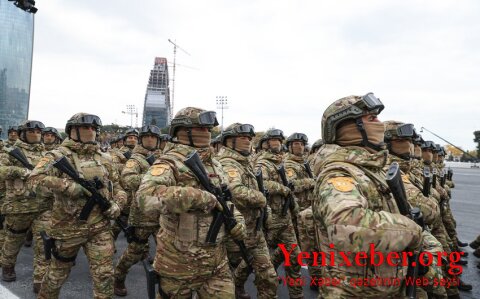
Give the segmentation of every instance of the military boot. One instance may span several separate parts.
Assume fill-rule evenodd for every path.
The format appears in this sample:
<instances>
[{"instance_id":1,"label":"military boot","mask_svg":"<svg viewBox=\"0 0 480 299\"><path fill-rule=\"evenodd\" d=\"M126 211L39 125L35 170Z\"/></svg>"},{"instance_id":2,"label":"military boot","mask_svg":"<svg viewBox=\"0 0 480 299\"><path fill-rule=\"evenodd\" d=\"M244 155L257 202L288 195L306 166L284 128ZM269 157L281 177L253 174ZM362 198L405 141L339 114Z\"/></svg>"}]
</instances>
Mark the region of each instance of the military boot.
<instances>
[{"instance_id":1,"label":"military boot","mask_svg":"<svg viewBox=\"0 0 480 299\"><path fill-rule=\"evenodd\" d=\"M15 271L14 266L5 266L3 267L2 268L2 280L7 282L11 282L16 280L16 275Z\"/></svg>"},{"instance_id":2,"label":"military boot","mask_svg":"<svg viewBox=\"0 0 480 299\"><path fill-rule=\"evenodd\" d=\"M457 239L457 243L459 247L464 247L468 246L468 243L460 241L461 240Z\"/></svg>"},{"instance_id":3,"label":"military boot","mask_svg":"<svg viewBox=\"0 0 480 299\"><path fill-rule=\"evenodd\" d=\"M26 247L30 247L32 246L33 234L31 230L28 230L25 238L24 246Z\"/></svg>"},{"instance_id":4,"label":"military boot","mask_svg":"<svg viewBox=\"0 0 480 299\"><path fill-rule=\"evenodd\" d=\"M480 247L480 242L477 242L477 240L473 241L468 245L473 249L476 249Z\"/></svg>"},{"instance_id":5,"label":"military boot","mask_svg":"<svg viewBox=\"0 0 480 299\"><path fill-rule=\"evenodd\" d=\"M472 285L465 282L460 279L459 278L459 282L458 289L462 291L471 291L473 287L472 286Z\"/></svg>"},{"instance_id":6,"label":"military boot","mask_svg":"<svg viewBox=\"0 0 480 299\"><path fill-rule=\"evenodd\" d=\"M33 292L36 294L38 294L41 288L41 283L33 283Z\"/></svg>"},{"instance_id":7,"label":"military boot","mask_svg":"<svg viewBox=\"0 0 480 299\"><path fill-rule=\"evenodd\" d=\"M480 258L480 248L477 248L473 253L474 256L478 258Z\"/></svg>"},{"instance_id":8,"label":"military boot","mask_svg":"<svg viewBox=\"0 0 480 299\"><path fill-rule=\"evenodd\" d=\"M125 285L125 281L123 280L124 281L116 279L115 279L114 284L114 293L115 295L123 297L127 295L127 290Z\"/></svg>"},{"instance_id":9,"label":"military boot","mask_svg":"<svg viewBox=\"0 0 480 299\"><path fill-rule=\"evenodd\" d=\"M238 299L249 299L251 298L249 294L247 293L246 292L243 286L235 286L235 298Z\"/></svg>"}]
</instances>

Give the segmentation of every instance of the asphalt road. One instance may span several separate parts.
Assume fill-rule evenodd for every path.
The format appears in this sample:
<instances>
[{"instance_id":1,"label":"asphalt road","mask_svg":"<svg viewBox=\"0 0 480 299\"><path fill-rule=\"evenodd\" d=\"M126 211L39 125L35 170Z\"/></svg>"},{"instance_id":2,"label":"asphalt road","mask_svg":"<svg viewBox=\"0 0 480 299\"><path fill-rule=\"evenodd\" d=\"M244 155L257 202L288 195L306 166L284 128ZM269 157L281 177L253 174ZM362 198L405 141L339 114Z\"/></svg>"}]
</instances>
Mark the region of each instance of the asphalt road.
<instances>
[{"instance_id":1,"label":"asphalt road","mask_svg":"<svg viewBox=\"0 0 480 299\"><path fill-rule=\"evenodd\" d=\"M474 169L454 168L454 179L456 186L452 193L451 205L458 225L457 230L462 241L470 243L480 232L480 169ZM14 298L31 299L35 298L32 288L32 249L23 247L19 255L16 267L17 282L7 283L0 280L0 298ZM82 299L92 298L92 284L87 261L82 251L78 255L76 266L72 270L68 279L62 288L60 298ZM466 246L465 251L471 252L468 258L469 264L463 268L462 280L472 283L474 287L472 292L461 292L461 298L480 298L480 271L475 265L480 261L472 255L473 250ZM145 273L141 264L137 264L131 270L128 276L126 284L129 292L128 296L123 298L147 298ZM118 249L115 259L115 262L126 247L126 240L121 236L117 242ZM286 287L280 284L278 288L279 298L288 298L288 293ZM246 290L255 298L256 290L251 282L254 277L250 277ZM304 286L305 298L316 298L317 293ZM306 269L301 269L307 281L309 281ZM283 269L279 270L279 275L283 276Z\"/></svg>"}]
</instances>

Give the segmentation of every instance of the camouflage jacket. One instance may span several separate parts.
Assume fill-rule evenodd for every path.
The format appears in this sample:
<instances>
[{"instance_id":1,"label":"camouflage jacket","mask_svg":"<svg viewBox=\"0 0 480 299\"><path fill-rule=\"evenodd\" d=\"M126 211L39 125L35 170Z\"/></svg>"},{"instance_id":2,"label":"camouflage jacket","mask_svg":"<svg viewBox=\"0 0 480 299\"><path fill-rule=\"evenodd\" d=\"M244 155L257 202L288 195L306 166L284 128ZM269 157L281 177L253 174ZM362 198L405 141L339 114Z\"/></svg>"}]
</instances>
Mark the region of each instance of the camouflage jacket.
<instances>
[{"instance_id":1,"label":"camouflage jacket","mask_svg":"<svg viewBox=\"0 0 480 299\"><path fill-rule=\"evenodd\" d=\"M284 160L287 178L294 186L294 192L295 196L298 200L299 205L301 211L311 206L311 194L315 185L315 180L309 177L305 167L303 164L305 161L303 157L299 157L289 153L285 156Z\"/></svg>"},{"instance_id":2,"label":"camouflage jacket","mask_svg":"<svg viewBox=\"0 0 480 299\"><path fill-rule=\"evenodd\" d=\"M100 151L100 147L95 144L85 144L66 139L57 149L47 153L44 158L40 161L32 172L28 180L28 185L32 188L36 186L42 186L48 188L55 196L52 213L52 226L49 234L55 238L60 239L78 237L87 235L91 229L110 228L110 222L96 204L87 220L83 221L78 219L81 211L89 198L85 189L81 188L71 178L54 167L53 162L62 157L66 157L70 164L76 169L80 176L87 180L91 180L95 177L99 178L103 185L98 191L110 202L115 201L122 208L126 202L127 197L119 182L119 174L110 157Z\"/></svg>"},{"instance_id":3,"label":"camouflage jacket","mask_svg":"<svg viewBox=\"0 0 480 299\"><path fill-rule=\"evenodd\" d=\"M283 163L283 158L281 153L275 154L269 151L263 151L257 160L256 168L261 167L263 175L265 189L267 189L269 193L269 197L266 201L272 210L272 222L269 226L270 229L276 229L286 226L291 220L291 212L289 208L287 211L287 215L282 217L282 208L290 192L291 192L289 188L284 186L277 170Z\"/></svg>"},{"instance_id":4,"label":"camouflage jacket","mask_svg":"<svg viewBox=\"0 0 480 299\"><path fill-rule=\"evenodd\" d=\"M17 160L5 151L0 154L0 182L4 182L5 186L5 199L2 208L2 214L29 213L43 211L50 209L52 204L52 194L39 187L30 189L27 188L26 181L30 171L26 168ZM20 149L27 159L30 164L35 165L40 161L45 154L44 147L42 144L29 144L18 139L13 147ZM12 150L12 147L7 150Z\"/></svg>"},{"instance_id":5,"label":"camouflage jacket","mask_svg":"<svg viewBox=\"0 0 480 299\"><path fill-rule=\"evenodd\" d=\"M131 149L125 146L121 146L123 147L119 149L116 149L118 148L112 149L108 152L112 159L113 163L115 163L119 173L122 173L124 167L128 159L125 155L127 152L131 152Z\"/></svg>"},{"instance_id":6,"label":"camouflage jacket","mask_svg":"<svg viewBox=\"0 0 480 299\"><path fill-rule=\"evenodd\" d=\"M132 200L126 205L125 212L129 214L129 224L136 226L138 226L140 222L138 216L139 218L139 213L138 208L134 199L136 193L140 185L143 175L146 173L150 166L146 159L152 152L146 149L142 145L138 145L133 149L131 158L127 162L121 174L121 179L122 185L129 196L127 197ZM158 225L158 219L154 219L154 226Z\"/></svg>"},{"instance_id":7,"label":"camouflage jacket","mask_svg":"<svg viewBox=\"0 0 480 299\"><path fill-rule=\"evenodd\" d=\"M430 197L425 197L422 192L422 189L417 187L414 183L410 181L411 178L409 174L410 170L410 161L406 161L400 158L393 155L389 155L389 160L388 165L384 169L386 172L391 163L395 162L399 163L402 174L402 180L404 184L405 189L408 201L412 207L417 207L421 210L425 224L431 226L434 222L438 220L440 216L440 210L438 205L435 199Z\"/></svg>"},{"instance_id":8,"label":"camouflage jacket","mask_svg":"<svg viewBox=\"0 0 480 299\"><path fill-rule=\"evenodd\" d=\"M252 166L249 162L249 158L244 156L233 150L227 147L223 147L218 154L218 159L228 177L228 186L232 194L232 201L239 210L245 219L248 237L246 241L247 247L253 247L258 244L256 230L256 223L261 213L261 209L266 207L266 199L260 191L258 191L258 187L254 171Z\"/></svg>"},{"instance_id":9,"label":"camouflage jacket","mask_svg":"<svg viewBox=\"0 0 480 299\"><path fill-rule=\"evenodd\" d=\"M175 277L179 279L185 279L194 276L211 276L213 271L227 262L224 240L225 230L221 229L215 245L207 245L206 236L213 219L212 209L216 206L217 201L213 195L203 189L199 181L184 163L187 156L195 151L195 148L185 145L170 143L164 148L164 153L149 169L143 178L135 199L142 214L142 218L151 219L157 217L160 223L160 227L157 237L157 253L154 264L154 269L162 276ZM213 159L211 149L198 151L212 185L219 187L228 183L227 179L219 162ZM243 222L243 218L239 212L235 211L236 219Z\"/></svg>"},{"instance_id":10,"label":"camouflage jacket","mask_svg":"<svg viewBox=\"0 0 480 299\"><path fill-rule=\"evenodd\" d=\"M50 145L44 144L44 146L46 151L50 151L55 149L59 147L59 144L58 143L54 143L52 144L48 144Z\"/></svg>"},{"instance_id":11,"label":"camouflage jacket","mask_svg":"<svg viewBox=\"0 0 480 299\"><path fill-rule=\"evenodd\" d=\"M376 277L402 279L405 275L405 268L398 266L389 266L386 262L377 266L370 263L366 258L364 263L355 263L348 267L341 256L340 252L351 254L371 251L370 245L374 245L375 251L381 252L385 255L391 252L402 252L409 246L416 247L421 243L421 228L410 219L400 214L386 184L383 168L387 161L387 151L370 154L366 149L359 147L341 147L337 145L327 144L322 147L317 154L318 162L314 168L320 170L316 182L312 207L314 218L315 228L322 252L335 252L335 265L331 265L325 275L347 281L353 278L372 279ZM326 286L323 290L327 293L331 293L333 297L344 297L348 296L363 297L377 297L398 294L401 286L368 286L357 288L346 283L335 287ZM401 261L397 258L395 263Z\"/></svg>"}]
</instances>

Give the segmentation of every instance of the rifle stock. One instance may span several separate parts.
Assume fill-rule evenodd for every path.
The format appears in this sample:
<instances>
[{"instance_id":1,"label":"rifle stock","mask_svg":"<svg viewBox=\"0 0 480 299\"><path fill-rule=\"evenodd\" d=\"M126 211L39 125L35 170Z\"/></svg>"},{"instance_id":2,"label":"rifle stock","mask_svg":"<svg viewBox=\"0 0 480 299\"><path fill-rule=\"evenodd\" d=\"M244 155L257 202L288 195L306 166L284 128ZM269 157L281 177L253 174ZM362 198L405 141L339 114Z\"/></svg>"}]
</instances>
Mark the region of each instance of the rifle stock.
<instances>
[{"instance_id":1,"label":"rifle stock","mask_svg":"<svg viewBox=\"0 0 480 299\"><path fill-rule=\"evenodd\" d=\"M281 179L282 183L285 187L288 187L293 193L293 185L287 180L285 172L285 168L283 164L278 168L277 167L277 171ZM290 193L284 203L282 207L282 216L286 216L288 212L288 209L291 208L294 203L294 199L292 194Z\"/></svg>"},{"instance_id":2,"label":"rifle stock","mask_svg":"<svg viewBox=\"0 0 480 299\"><path fill-rule=\"evenodd\" d=\"M7 151L9 155L16 159L18 161L26 168L30 170L31 170L35 169L33 165L29 163L27 158L19 148L15 148L11 150L9 150Z\"/></svg>"}]
</instances>

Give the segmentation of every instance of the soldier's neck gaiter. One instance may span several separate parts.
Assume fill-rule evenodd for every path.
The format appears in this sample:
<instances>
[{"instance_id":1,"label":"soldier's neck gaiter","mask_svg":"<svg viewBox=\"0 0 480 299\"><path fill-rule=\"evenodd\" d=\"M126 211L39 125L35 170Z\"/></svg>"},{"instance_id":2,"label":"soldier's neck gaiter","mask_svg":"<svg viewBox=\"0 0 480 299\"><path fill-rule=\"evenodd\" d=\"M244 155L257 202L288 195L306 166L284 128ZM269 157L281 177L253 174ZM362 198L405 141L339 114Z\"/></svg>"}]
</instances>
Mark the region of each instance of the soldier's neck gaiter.
<instances>
[{"instance_id":1,"label":"soldier's neck gaiter","mask_svg":"<svg viewBox=\"0 0 480 299\"><path fill-rule=\"evenodd\" d=\"M411 156L411 142L407 140L396 140L391 142L391 147L393 154L401 156Z\"/></svg>"},{"instance_id":2,"label":"soldier's neck gaiter","mask_svg":"<svg viewBox=\"0 0 480 299\"><path fill-rule=\"evenodd\" d=\"M96 131L94 130L83 129L79 128L78 130L80 134L80 139L78 138L77 133L77 129L75 128L74 127L71 131L71 138L74 140L78 140L79 142L86 143L94 143L95 141L96 135Z\"/></svg>"},{"instance_id":3,"label":"soldier's neck gaiter","mask_svg":"<svg viewBox=\"0 0 480 299\"><path fill-rule=\"evenodd\" d=\"M126 146L131 149L134 149L137 143L137 140L135 139L131 140L127 139L125 143L125 147Z\"/></svg>"},{"instance_id":4,"label":"soldier's neck gaiter","mask_svg":"<svg viewBox=\"0 0 480 299\"><path fill-rule=\"evenodd\" d=\"M433 157L433 153L428 151L422 151L422 158L424 162L424 163L429 164L432 162Z\"/></svg>"},{"instance_id":5,"label":"soldier's neck gaiter","mask_svg":"<svg viewBox=\"0 0 480 299\"><path fill-rule=\"evenodd\" d=\"M303 144L292 144L291 147L291 153L296 156L302 156L304 152L304 148Z\"/></svg>"},{"instance_id":6,"label":"soldier's neck gaiter","mask_svg":"<svg viewBox=\"0 0 480 299\"><path fill-rule=\"evenodd\" d=\"M226 143L227 147L228 147L237 151L241 153L242 154L250 154L251 152L251 141L247 139L246 140L242 138L236 138L235 137L233 138L228 138ZM235 149L233 146L233 139L235 138Z\"/></svg>"},{"instance_id":7,"label":"soldier's neck gaiter","mask_svg":"<svg viewBox=\"0 0 480 299\"><path fill-rule=\"evenodd\" d=\"M360 145L362 141L362 135L354 122L343 125L337 129L336 134L336 143L342 146L347 146ZM369 142L373 144L379 144L383 143L384 139L384 132L385 130L383 122L364 122L364 126L367 136Z\"/></svg>"},{"instance_id":8,"label":"soldier's neck gaiter","mask_svg":"<svg viewBox=\"0 0 480 299\"><path fill-rule=\"evenodd\" d=\"M30 144L36 144L41 142L41 133L37 133L30 131L27 130L25 133L26 142Z\"/></svg>"},{"instance_id":9,"label":"soldier's neck gaiter","mask_svg":"<svg viewBox=\"0 0 480 299\"><path fill-rule=\"evenodd\" d=\"M147 138L143 137L142 140L142 145L145 149L150 150L154 150L156 147L158 138L157 140L156 136L155 138Z\"/></svg>"},{"instance_id":10,"label":"soldier's neck gaiter","mask_svg":"<svg viewBox=\"0 0 480 299\"><path fill-rule=\"evenodd\" d=\"M211 132L198 131L194 131L192 130L191 132L194 145L194 147L200 148L204 148L210 146L211 136ZM186 145L190 145L190 141L188 136L188 132L185 130L179 130L177 134L177 139L179 143Z\"/></svg>"},{"instance_id":11,"label":"soldier's neck gaiter","mask_svg":"<svg viewBox=\"0 0 480 299\"><path fill-rule=\"evenodd\" d=\"M422 157L422 153L421 148L419 145L415 145L414 148L414 157L418 159L420 159Z\"/></svg>"}]
</instances>

